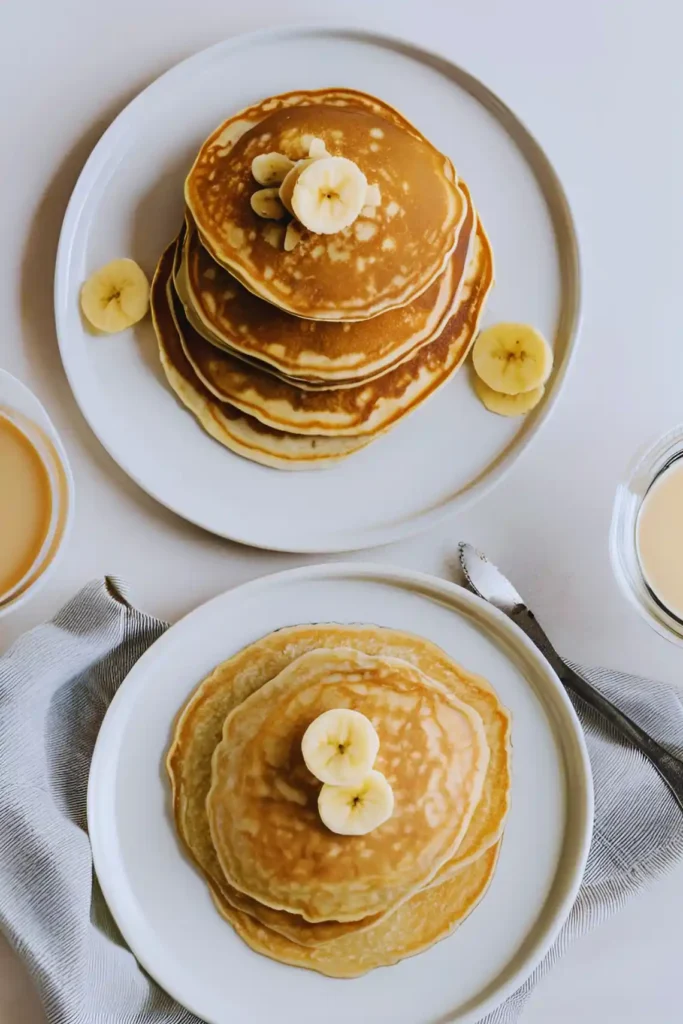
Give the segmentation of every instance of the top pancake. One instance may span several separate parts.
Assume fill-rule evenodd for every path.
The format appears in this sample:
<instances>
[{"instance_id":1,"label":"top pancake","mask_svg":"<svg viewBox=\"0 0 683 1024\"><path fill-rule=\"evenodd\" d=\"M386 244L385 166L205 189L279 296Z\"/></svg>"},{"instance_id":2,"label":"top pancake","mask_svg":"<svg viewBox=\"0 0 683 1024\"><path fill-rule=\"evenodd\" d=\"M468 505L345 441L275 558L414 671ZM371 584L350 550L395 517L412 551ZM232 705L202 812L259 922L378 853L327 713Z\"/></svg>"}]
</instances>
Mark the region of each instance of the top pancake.
<instances>
[{"instance_id":1,"label":"top pancake","mask_svg":"<svg viewBox=\"0 0 683 1024\"><path fill-rule=\"evenodd\" d=\"M306 653L236 708L226 720L222 739L213 755L213 781L206 806L214 846L225 877L232 885L268 906L299 914L309 921L353 921L397 906L428 881L460 845L480 797L490 755L481 718L475 711L407 662L389 657L372 657L344 648ZM381 826L365 836L340 836L329 831L320 820L316 807L320 784L306 768L301 752L301 739L310 722L327 709L350 707L368 716L379 734L380 748L375 767L386 775L395 794L394 814Z\"/></svg>"},{"instance_id":2,"label":"top pancake","mask_svg":"<svg viewBox=\"0 0 683 1024\"><path fill-rule=\"evenodd\" d=\"M216 261L232 272L252 293L299 317L324 320L363 320L413 301L441 274L454 247L465 211L464 199L453 179L451 163L406 123L378 115L358 93L347 98L340 90L323 93L296 94L297 105L283 105L268 114L269 104L277 103L277 98L236 115L218 128L204 143L185 183L185 197L203 243ZM353 225L331 236L306 232L294 250L285 252L274 222L261 219L250 207L250 196L260 188L251 175L251 163L258 154L277 151L295 160L307 157L310 137L322 138L330 155L347 157L359 165L369 183L380 186L381 205L362 214Z\"/></svg>"}]
</instances>

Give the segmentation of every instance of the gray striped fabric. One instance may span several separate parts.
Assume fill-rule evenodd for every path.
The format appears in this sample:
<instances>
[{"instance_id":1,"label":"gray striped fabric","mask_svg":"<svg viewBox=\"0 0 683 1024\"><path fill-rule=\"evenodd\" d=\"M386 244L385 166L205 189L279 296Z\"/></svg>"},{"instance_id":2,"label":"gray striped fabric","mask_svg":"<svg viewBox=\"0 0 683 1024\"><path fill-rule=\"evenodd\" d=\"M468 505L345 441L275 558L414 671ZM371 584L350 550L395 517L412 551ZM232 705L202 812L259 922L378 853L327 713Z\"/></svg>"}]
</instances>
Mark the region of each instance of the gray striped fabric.
<instances>
[{"instance_id":1,"label":"gray striped fabric","mask_svg":"<svg viewBox=\"0 0 683 1024\"><path fill-rule=\"evenodd\" d=\"M145 975L123 943L94 879L86 825L86 789L90 758L101 720L118 686L138 657L166 629L163 623L132 609L118 580L92 582L51 621L21 638L0 660L0 927L36 982L49 1024L194 1024L198 1019L177 1005ZM571 941L601 921L670 866L683 852L683 816L650 766L584 706L576 706L586 730L596 786L596 823L585 881L575 907L556 944L528 982L499 1009L485 1018L486 1024L509 1024L518 1020L536 981L555 963ZM600 670L582 671L646 728L675 751L683 754L683 708L676 690L658 683Z\"/></svg>"}]
</instances>

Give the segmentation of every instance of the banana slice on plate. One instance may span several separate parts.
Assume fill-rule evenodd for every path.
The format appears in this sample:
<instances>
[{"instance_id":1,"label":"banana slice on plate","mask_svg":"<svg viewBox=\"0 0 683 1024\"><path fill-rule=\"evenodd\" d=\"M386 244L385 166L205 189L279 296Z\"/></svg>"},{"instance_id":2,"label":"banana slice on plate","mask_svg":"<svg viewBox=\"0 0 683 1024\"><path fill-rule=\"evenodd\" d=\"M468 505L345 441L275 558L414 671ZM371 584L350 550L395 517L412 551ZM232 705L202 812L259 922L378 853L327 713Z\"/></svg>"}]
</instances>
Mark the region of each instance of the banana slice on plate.
<instances>
[{"instance_id":1,"label":"banana slice on plate","mask_svg":"<svg viewBox=\"0 0 683 1024\"><path fill-rule=\"evenodd\" d=\"M367 180L360 168L352 161L344 157L333 156L312 160L300 173L292 191L291 204L293 213L304 226L314 233L333 234L351 225L357 218L364 204L367 190Z\"/></svg>"},{"instance_id":2,"label":"banana slice on plate","mask_svg":"<svg viewBox=\"0 0 683 1024\"><path fill-rule=\"evenodd\" d=\"M323 785L318 800L318 809L323 824L334 833L342 835L365 835L377 828L391 817L394 807L394 796L393 791L386 777L380 772L372 770L363 781L351 786Z\"/></svg>"},{"instance_id":3,"label":"banana slice on plate","mask_svg":"<svg viewBox=\"0 0 683 1024\"><path fill-rule=\"evenodd\" d=\"M373 767L379 748L379 738L375 729L367 717L351 709L331 709L317 717L308 727L302 739L301 747L304 761L310 772L321 782L335 786L353 785L362 782Z\"/></svg>"},{"instance_id":4,"label":"banana slice on plate","mask_svg":"<svg viewBox=\"0 0 683 1024\"><path fill-rule=\"evenodd\" d=\"M294 166L294 162L284 154L276 152L262 153L253 158L251 167L252 175L259 184L265 187L278 186L283 182L288 173Z\"/></svg>"},{"instance_id":5,"label":"banana slice on plate","mask_svg":"<svg viewBox=\"0 0 683 1024\"><path fill-rule=\"evenodd\" d=\"M474 383L475 392L488 410L502 416L512 417L526 414L534 408L540 401L546 388L542 385L530 391L520 393L515 395L503 394L492 389L480 378L475 376Z\"/></svg>"},{"instance_id":6,"label":"banana slice on plate","mask_svg":"<svg viewBox=\"0 0 683 1024\"><path fill-rule=\"evenodd\" d=\"M528 324L500 323L488 328L480 333L474 345L472 358L475 371L482 381L495 391L507 395L515 395L535 390L545 383L552 369L553 353L545 338Z\"/></svg>"},{"instance_id":7,"label":"banana slice on plate","mask_svg":"<svg viewBox=\"0 0 683 1024\"><path fill-rule=\"evenodd\" d=\"M126 329L140 320L145 316L149 308L150 285L144 272L136 262L126 257L112 261L93 273L82 287L80 298L82 312L91 325L99 331L106 333L116 333Z\"/></svg>"}]
</instances>

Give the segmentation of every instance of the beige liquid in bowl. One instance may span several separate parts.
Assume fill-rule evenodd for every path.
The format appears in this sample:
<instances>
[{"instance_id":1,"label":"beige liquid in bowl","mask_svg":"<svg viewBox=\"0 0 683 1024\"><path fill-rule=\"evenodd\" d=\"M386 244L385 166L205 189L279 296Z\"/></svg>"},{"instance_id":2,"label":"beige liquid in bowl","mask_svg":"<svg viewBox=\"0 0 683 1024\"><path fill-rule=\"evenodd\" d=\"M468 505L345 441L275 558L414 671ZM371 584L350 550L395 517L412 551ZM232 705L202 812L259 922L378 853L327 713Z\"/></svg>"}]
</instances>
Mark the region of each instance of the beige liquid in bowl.
<instances>
[{"instance_id":1,"label":"beige liquid in bowl","mask_svg":"<svg viewBox=\"0 0 683 1024\"><path fill-rule=\"evenodd\" d=\"M37 450L26 435L6 416L0 410L0 600L17 586L35 563L50 529L53 500L49 473Z\"/></svg>"},{"instance_id":2,"label":"beige liquid in bowl","mask_svg":"<svg viewBox=\"0 0 683 1024\"><path fill-rule=\"evenodd\" d=\"M645 581L660 603L676 617L683 620L683 459L675 463L655 480L645 496L638 517L636 527L636 542L639 561Z\"/></svg>"}]
</instances>

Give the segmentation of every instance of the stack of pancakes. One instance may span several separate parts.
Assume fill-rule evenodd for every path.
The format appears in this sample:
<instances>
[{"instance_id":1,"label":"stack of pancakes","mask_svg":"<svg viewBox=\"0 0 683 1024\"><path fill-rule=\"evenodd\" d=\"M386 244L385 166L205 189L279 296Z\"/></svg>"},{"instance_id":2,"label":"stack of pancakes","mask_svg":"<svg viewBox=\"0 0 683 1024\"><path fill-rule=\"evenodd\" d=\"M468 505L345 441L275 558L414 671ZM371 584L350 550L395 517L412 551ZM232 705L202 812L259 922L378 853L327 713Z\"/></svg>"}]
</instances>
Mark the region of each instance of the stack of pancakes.
<instances>
[{"instance_id":1,"label":"stack of pancakes","mask_svg":"<svg viewBox=\"0 0 683 1024\"><path fill-rule=\"evenodd\" d=\"M488 682L463 670L433 643L403 632L376 626L309 625L285 628L256 642L220 666L199 685L179 715L167 759L177 831L208 885L219 912L251 948L275 960L343 979L416 955L453 931L480 901L493 877L510 798L510 719ZM371 720L381 742L375 767L385 775L395 794L394 812L388 821L366 835L337 835L323 825L316 810L320 784L304 765L300 741L309 724L331 708L353 708Z\"/></svg>"},{"instance_id":2,"label":"stack of pancakes","mask_svg":"<svg viewBox=\"0 0 683 1024\"><path fill-rule=\"evenodd\" d=\"M493 255L466 186L445 157L393 108L360 92L335 89L272 97L227 119L203 144L185 184L186 220L178 237L161 256L152 286L152 310L162 363L172 388L209 434L230 449L254 461L277 468L302 469L327 466L366 446L423 402L457 371L471 347L493 279ZM378 191L379 205L366 205L353 224L333 234L316 234L293 221L295 245L289 245L288 219L265 219L252 209L251 198L261 187L251 172L255 156L275 152L296 163L308 158L312 139L324 145L326 154L352 159Z\"/></svg>"}]
</instances>

